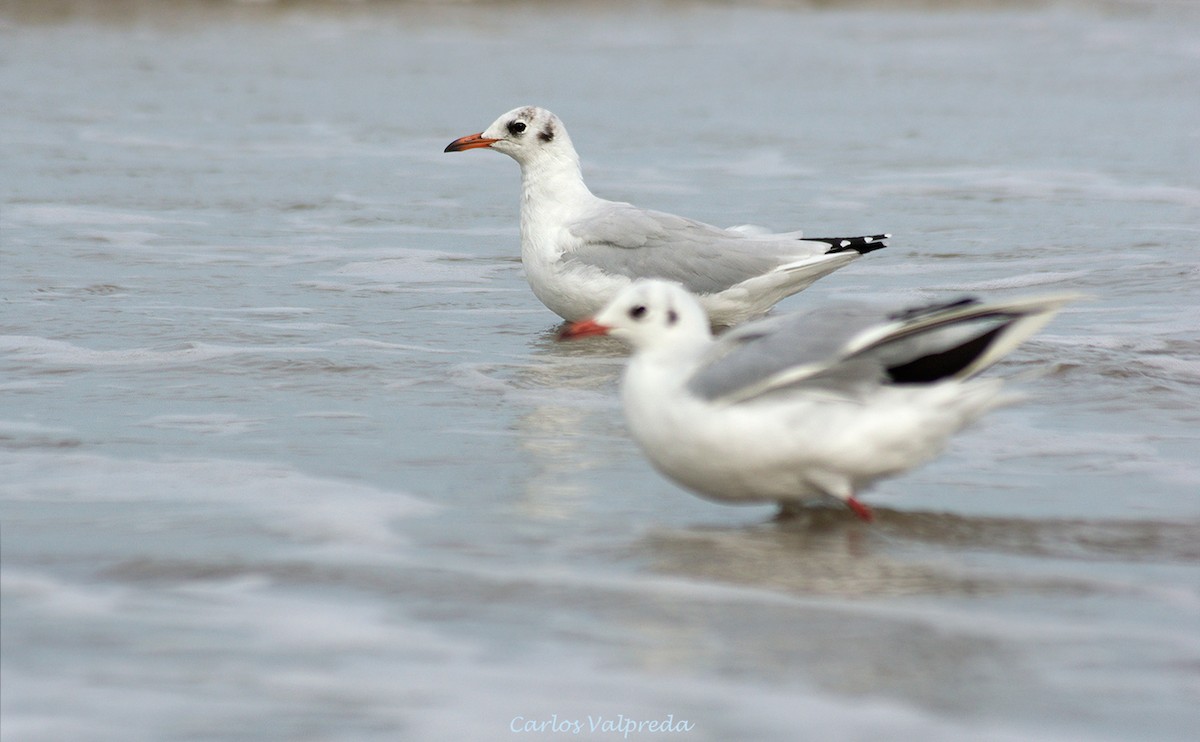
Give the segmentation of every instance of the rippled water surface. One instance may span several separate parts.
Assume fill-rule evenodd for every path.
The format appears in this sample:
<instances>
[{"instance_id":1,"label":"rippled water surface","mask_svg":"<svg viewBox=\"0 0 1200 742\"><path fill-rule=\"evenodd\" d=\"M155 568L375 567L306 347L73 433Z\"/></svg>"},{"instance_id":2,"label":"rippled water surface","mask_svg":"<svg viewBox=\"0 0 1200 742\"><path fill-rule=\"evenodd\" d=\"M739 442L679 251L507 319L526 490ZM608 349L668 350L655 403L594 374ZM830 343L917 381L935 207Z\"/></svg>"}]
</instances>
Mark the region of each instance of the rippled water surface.
<instances>
[{"instance_id":1,"label":"rippled water surface","mask_svg":"<svg viewBox=\"0 0 1200 742\"><path fill-rule=\"evenodd\" d=\"M1188 3L1096 3L946 10L670 5L626 6L331 4L117 4L122 12L16 2L0 6L0 565L4 740L859 739L1193 739L1200 717L1200 17ZM868 492L880 520L868 526L837 510L776 524L769 508L731 508L698 500L657 476L626 437L615 396L623 350L605 342L558 346L555 319L528 291L517 255L517 166L496 153L442 154L444 144L527 102L548 106L566 121L597 193L722 224L750 223L836 235L893 231L894 243L781 304L780 312L850 295L892 302L1068 290L1089 294L998 368L1029 398L960 436L940 460ZM671 731L630 730L629 721L669 720Z\"/></svg>"}]
</instances>

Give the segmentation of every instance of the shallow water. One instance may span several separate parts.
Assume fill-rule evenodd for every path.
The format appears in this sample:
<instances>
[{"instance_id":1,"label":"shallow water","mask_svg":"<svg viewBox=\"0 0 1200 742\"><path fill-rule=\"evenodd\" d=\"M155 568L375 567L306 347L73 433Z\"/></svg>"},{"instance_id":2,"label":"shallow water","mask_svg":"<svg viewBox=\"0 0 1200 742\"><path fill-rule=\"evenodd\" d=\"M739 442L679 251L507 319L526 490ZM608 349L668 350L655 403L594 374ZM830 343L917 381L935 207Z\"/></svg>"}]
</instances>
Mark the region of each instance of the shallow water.
<instances>
[{"instance_id":1,"label":"shallow water","mask_svg":"<svg viewBox=\"0 0 1200 742\"><path fill-rule=\"evenodd\" d=\"M251 5L43 13L14 2L0 24L0 190L0 565L5 740L625 738L621 719L687 721L687 730L629 732L627 739L1190 739L1200 721L1200 180L1200 19L1188 4L1110 3L957 10L728 7L681 3L574 13L543 6ZM893 231L894 243L781 304L782 311L849 295L891 302L1067 290L1089 293L1000 367L1029 398L962 435L941 459L867 493L880 519L868 527L835 510L777 525L769 508L730 508L695 499L654 474L625 435L614 395L622 352L612 343L555 344L556 319L527 290L517 258L516 165L490 152L442 155L444 144L527 102L545 105L565 118L597 193L723 224L750 223L822 233ZM551 729L578 720L580 734Z\"/></svg>"}]
</instances>

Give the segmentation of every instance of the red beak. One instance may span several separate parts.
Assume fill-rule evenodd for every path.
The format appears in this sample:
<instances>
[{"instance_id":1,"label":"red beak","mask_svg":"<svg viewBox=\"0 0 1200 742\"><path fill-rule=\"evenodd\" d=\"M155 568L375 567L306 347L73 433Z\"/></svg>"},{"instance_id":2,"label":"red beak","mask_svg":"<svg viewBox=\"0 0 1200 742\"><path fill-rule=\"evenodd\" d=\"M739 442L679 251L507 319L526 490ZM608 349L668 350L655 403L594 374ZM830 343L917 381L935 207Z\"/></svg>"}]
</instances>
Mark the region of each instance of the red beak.
<instances>
[{"instance_id":1,"label":"red beak","mask_svg":"<svg viewBox=\"0 0 1200 742\"><path fill-rule=\"evenodd\" d=\"M444 152L455 152L478 148L489 147L498 140L484 137L483 138L482 133L478 133L462 137L452 142L445 148Z\"/></svg>"},{"instance_id":2,"label":"red beak","mask_svg":"<svg viewBox=\"0 0 1200 742\"><path fill-rule=\"evenodd\" d=\"M587 319L572 323L561 330L558 336L558 340L564 340L577 339L585 337L608 334L610 328L598 323L593 319Z\"/></svg>"}]
</instances>

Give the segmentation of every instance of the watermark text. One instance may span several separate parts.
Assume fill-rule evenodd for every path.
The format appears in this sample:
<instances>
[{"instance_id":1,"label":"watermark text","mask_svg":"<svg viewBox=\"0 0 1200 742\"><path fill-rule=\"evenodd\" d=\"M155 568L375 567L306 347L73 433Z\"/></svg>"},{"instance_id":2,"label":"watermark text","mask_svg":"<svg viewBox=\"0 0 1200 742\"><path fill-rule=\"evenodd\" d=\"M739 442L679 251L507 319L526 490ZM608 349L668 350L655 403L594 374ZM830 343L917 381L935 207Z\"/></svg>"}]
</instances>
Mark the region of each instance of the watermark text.
<instances>
[{"instance_id":1,"label":"watermark text","mask_svg":"<svg viewBox=\"0 0 1200 742\"><path fill-rule=\"evenodd\" d=\"M590 715L580 718L567 718L554 714L548 717L528 717L520 715L512 717L509 726L510 731L516 734L595 734L618 735L626 739L633 735L658 734L674 734L692 732L694 723L686 719L676 719L672 713L661 719L638 719L619 714L615 716Z\"/></svg>"}]
</instances>

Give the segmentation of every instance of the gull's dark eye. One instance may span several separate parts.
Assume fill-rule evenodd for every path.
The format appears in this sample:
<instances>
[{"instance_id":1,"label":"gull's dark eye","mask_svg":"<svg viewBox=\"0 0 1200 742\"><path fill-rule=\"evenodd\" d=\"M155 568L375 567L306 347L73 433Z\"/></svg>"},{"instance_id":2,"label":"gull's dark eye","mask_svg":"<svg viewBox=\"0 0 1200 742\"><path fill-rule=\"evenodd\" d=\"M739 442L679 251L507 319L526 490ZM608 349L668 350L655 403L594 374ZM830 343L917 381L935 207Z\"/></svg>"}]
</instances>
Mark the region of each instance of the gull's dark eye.
<instances>
[{"instance_id":1,"label":"gull's dark eye","mask_svg":"<svg viewBox=\"0 0 1200 742\"><path fill-rule=\"evenodd\" d=\"M509 132L515 135L519 135L526 130L527 126L523 121L512 121L506 126Z\"/></svg>"},{"instance_id":2,"label":"gull's dark eye","mask_svg":"<svg viewBox=\"0 0 1200 742\"><path fill-rule=\"evenodd\" d=\"M647 312L647 308L642 305L637 305L630 309L628 313L630 317L636 320L640 320Z\"/></svg>"}]
</instances>

